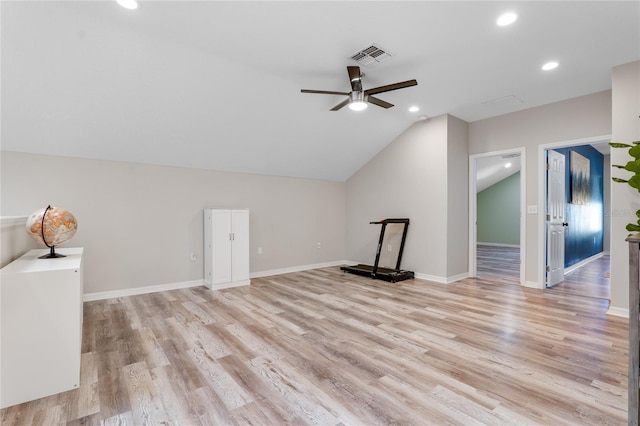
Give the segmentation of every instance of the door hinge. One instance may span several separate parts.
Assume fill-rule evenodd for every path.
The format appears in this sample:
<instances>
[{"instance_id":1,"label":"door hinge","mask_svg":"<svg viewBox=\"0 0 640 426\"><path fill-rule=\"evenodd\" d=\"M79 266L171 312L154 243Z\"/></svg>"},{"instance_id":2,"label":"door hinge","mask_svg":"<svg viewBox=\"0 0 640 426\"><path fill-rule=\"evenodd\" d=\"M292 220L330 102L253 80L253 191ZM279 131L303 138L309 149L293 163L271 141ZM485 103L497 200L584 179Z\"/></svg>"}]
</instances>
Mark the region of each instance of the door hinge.
<instances>
[{"instance_id":1,"label":"door hinge","mask_svg":"<svg viewBox=\"0 0 640 426\"><path fill-rule=\"evenodd\" d=\"M546 216L546 220L549 221L550 221L550 216L548 213Z\"/></svg>"},{"instance_id":2,"label":"door hinge","mask_svg":"<svg viewBox=\"0 0 640 426\"><path fill-rule=\"evenodd\" d=\"M546 165L546 169L549 170L550 170L550 165L547 161Z\"/></svg>"},{"instance_id":3,"label":"door hinge","mask_svg":"<svg viewBox=\"0 0 640 426\"><path fill-rule=\"evenodd\" d=\"M546 266L546 272L550 272L550 266Z\"/></svg>"}]
</instances>

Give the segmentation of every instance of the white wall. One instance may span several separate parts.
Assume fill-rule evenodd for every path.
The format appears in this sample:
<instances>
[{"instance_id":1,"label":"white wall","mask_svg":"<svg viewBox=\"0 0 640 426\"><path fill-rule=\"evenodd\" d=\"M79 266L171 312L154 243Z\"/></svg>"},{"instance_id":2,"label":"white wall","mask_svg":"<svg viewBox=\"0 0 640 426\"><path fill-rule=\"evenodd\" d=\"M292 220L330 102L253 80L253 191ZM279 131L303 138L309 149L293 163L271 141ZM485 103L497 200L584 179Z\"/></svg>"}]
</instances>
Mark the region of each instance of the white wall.
<instances>
[{"instance_id":1,"label":"white wall","mask_svg":"<svg viewBox=\"0 0 640 426\"><path fill-rule=\"evenodd\" d=\"M469 204L468 190L469 182L469 176L468 123L455 117L448 115L447 151L447 268L447 275L448 279L468 274Z\"/></svg>"},{"instance_id":2,"label":"white wall","mask_svg":"<svg viewBox=\"0 0 640 426\"><path fill-rule=\"evenodd\" d=\"M629 233L625 228L627 223L635 223L637 219L635 213L640 207L640 194L634 189L625 184L617 184L613 183L611 189L611 310L616 311L629 310L629 293L628 244L624 241ZM640 61L615 67L612 76L612 114L613 120L612 141L629 143L640 139ZM626 150L618 149L611 149L611 164L625 164L630 158ZM613 170L611 176L625 177L625 172L618 170Z\"/></svg>"},{"instance_id":3,"label":"white wall","mask_svg":"<svg viewBox=\"0 0 640 426\"><path fill-rule=\"evenodd\" d=\"M466 122L448 115L444 115L417 122L404 132L349 179L346 185L347 256L349 260L372 264L374 259L379 228L369 224L370 221L393 217L398 218L407 217L411 219L401 268L415 271L424 278L447 282L451 276L466 272L467 265L460 266L466 260L467 218L467 177ZM459 246L464 246L462 257L456 252ZM460 164L464 164L459 175L457 169ZM462 230L450 229L461 224ZM461 239L458 234L465 234Z\"/></svg>"},{"instance_id":4,"label":"white wall","mask_svg":"<svg viewBox=\"0 0 640 426\"><path fill-rule=\"evenodd\" d=\"M10 218L4 217L0 217L0 267L3 267L29 250L35 248L39 248L34 240L26 233L26 217L14 217Z\"/></svg>"},{"instance_id":5,"label":"white wall","mask_svg":"<svg viewBox=\"0 0 640 426\"><path fill-rule=\"evenodd\" d=\"M525 147L527 151L526 160L526 205L538 205L538 182L539 177L538 150L539 145L575 140L611 134L611 91L601 92L491 118L470 123L469 128L469 154L478 154L518 147ZM537 215L525 215L526 225L526 248L527 258L525 276L526 281L533 286L540 282L538 267L538 236L540 232ZM538 214L544 214L544 204L538 206Z\"/></svg>"},{"instance_id":6,"label":"white wall","mask_svg":"<svg viewBox=\"0 0 640 426\"><path fill-rule=\"evenodd\" d=\"M76 216L79 226L74 239L67 245L86 247L85 294L199 280L203 279L203 208L208 207L237 207L251 209L251 273L260 273L281 269L341 261L345 258L345 184L337 182L210 171L204 170L9 152L3 152L1 160L2 216L26 216L48 204L66 208ZM197 254L197 262L190 261L190 253ZM263 247L263 255L257 255L257 247ZM321 249L315 247L320 241Z\"/></svg>"}]
</instances>

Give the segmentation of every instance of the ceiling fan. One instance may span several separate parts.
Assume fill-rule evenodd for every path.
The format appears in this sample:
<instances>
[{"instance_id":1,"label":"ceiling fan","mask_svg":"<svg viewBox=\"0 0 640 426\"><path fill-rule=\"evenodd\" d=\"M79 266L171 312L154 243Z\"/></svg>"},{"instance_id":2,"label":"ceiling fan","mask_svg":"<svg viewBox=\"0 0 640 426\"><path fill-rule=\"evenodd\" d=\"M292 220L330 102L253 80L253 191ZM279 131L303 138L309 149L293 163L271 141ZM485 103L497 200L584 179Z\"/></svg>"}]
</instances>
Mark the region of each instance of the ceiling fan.
<instances>
[{"instance_id":1,"label":"ceiling fan","mask_svg":"<svg viewBox=\"0 0 640 426\"><path fill-rule=\"evenodd\" d=\"M347 66L348 73L352 90L351 92L324 91L320 90L313 90L301 89L302 93L328 94L335 95L344 95L349 97L347 99L333 107L330 111L336 111L342 108L348 104L350 109L358 111L365 109L368 102L386 109L395 106L372 95L418 85L415 79L365 90L363 90L362 83L362 77L364 76L361 72L359 66Z\"/></svg>"}]
</instances>

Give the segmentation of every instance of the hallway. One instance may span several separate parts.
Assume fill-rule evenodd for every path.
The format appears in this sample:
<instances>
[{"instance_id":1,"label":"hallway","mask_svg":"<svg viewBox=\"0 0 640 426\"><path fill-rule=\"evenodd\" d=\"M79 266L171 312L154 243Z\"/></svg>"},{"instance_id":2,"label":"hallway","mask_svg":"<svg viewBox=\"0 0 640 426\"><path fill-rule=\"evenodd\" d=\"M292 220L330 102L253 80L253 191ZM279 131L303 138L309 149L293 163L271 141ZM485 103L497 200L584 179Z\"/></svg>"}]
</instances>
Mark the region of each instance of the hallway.
<instances>
[{"instance_id":1,"label":"hallway","mask_svg":"<svg viewBox=\"0 0 640 426\"><path fill-rule=\"evenodd\" d=\"M558 294L572 295L610 300L610 255L603 255L564 275L564 281L546 290ZM477 249L477 277L490 278L496 283L512 284L519 285L520 261L519 256L520 252L518 247L506 247L482 245L478 244Z\"/></svg>"}]
</instances>

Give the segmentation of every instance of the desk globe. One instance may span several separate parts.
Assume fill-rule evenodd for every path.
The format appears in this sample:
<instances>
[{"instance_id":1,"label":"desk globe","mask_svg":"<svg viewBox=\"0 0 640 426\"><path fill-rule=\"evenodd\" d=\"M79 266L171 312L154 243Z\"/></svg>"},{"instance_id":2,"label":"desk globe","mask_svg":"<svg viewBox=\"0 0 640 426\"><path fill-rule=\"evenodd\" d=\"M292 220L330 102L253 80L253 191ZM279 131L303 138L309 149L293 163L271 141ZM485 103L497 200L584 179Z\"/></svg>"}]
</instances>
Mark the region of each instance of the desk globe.
<instances>
[{"instance_id":1,"label":"desk globe","mask_svg":"<svg viewBox=\"0 0 640 426\"><path fill-rule=\"evenodd\" d=\"M26 225L26 229L29 235L37 242L50 248L50 252L39 258L49 258L66 257L55 252L55 247L71 239L75 234L77 230L77 222L74 216L68 211L61 208L49 206L37 211L28 218Z\"/></svg>"}]
</instances>

